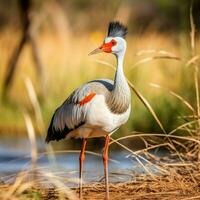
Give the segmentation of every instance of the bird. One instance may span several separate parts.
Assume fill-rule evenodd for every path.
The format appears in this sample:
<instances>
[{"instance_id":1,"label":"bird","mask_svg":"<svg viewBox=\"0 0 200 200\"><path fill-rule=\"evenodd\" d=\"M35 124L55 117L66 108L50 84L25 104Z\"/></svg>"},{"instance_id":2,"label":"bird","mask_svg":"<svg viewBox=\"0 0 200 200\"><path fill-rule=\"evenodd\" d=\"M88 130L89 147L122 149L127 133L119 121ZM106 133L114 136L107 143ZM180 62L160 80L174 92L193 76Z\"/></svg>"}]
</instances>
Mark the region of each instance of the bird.
<instances>
[{"instance_id":1,"label":"bird","mask_svg":"<svg viewBox=\"0 0 200 200\"><path fill-rule=\"evenodd\" d=\"M108 159L109 161L108 153L110 137L120 126L126 123L130 115L131 109L131 92L124 73L123 67L123 63L127 45L125 38L128 32L127 27L118 21L111 21L108 25L108 32L102 44L87 55L91 55L103 52L114 55L117 61L117 65L114 78L113 80L107 79L100 79L89 81L73 91L63 103L63 104L56 109L53 115L47 132L46 141L48 143L55 140L58 141L62 139L68 139L70 138L75 139L79 138L82 139L82 145L79 158L79 196L82 200L82 190L83 168L85 157L85 151L87 142L89 138L105 137L105 143L103 153L102 155L104 167L105 181L105 199L109 199L108 167Z\"/></svg>"}]
</instances>

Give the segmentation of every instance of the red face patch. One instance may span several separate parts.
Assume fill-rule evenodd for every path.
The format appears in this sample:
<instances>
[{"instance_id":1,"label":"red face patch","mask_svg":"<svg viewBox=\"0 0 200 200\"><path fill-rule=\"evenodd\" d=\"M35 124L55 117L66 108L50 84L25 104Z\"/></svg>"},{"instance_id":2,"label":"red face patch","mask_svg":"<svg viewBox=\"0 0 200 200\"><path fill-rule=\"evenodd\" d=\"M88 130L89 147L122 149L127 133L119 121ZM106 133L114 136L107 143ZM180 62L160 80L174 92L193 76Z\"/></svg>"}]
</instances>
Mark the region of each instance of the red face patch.
<instances>
[{"instance_id":1,"label":"red face patch","mask_svg":"<svg viewBox=\"0 0 200 200\"><path fill-rule=\"evenodd\" d=\"M117 43L113 38L110 42L106 43L104 43L101 47L103 51L107 53L111 53L112 51L112 47L116 45Z\"/></svg>"},{"instance_id":2,"label":"red face patch","mask_svg":"<svg viewBox=\"0 0 200 200\"><path fill-rule=\"evenodd\" d=\"M93 92L91 92L91 93L83 98L79 103L80 106L82 106L86 104L87 103L92 100L92 98L97 94Z\"/></svg>"}]
</instances>

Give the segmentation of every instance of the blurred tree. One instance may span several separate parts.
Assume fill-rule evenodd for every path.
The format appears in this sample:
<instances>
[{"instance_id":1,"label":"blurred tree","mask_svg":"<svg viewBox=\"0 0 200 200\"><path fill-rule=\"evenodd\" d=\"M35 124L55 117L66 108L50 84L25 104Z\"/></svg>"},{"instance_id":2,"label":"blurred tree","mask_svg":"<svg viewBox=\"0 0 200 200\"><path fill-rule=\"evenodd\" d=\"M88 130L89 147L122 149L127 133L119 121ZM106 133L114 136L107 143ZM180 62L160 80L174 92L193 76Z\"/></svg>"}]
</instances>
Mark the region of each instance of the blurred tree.
<instances>
[{"instance_id":1,"label":"blurred tree","mask_svg":"<svg viewBox=\"0 0 200 200\"><path fill-rule=\"evenodd\" d=\"M42 84L43 76L44 76L42 64L40 59L36 41L35 39L34 32L31 28L33 21L31 17L31 8L32 4L31 0L18 0L19 9L20 13L21 24L22 32L22 37L18 45L14 50L9 61L7 69L5 76L5 79L3 83L3 97L5 98L7 97L7 93L11 85L12 81L14 77L14 73L16 69L18 59L26 42L30 42L32 49L33 58L35 63L36 69L37 69L40 81Z\"/></svg>"}]
</instances>

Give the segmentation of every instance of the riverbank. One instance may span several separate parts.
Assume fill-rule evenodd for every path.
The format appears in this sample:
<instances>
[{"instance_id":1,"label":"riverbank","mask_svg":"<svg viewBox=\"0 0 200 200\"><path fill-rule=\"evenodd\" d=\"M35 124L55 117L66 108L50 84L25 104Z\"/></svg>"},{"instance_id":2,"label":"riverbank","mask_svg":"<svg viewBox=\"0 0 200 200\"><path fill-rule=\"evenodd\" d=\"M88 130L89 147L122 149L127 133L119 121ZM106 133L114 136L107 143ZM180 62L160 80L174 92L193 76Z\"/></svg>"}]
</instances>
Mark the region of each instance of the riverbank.
<instances>
[{"instance_id":1,"label":"riverbank","mask_svg":"<svg viewBox=\"0 0 200 200\"><path fill-rule=\"evenodd\" d=\"M168 199L179 200L200 199L200 171L197 165L190 164L189 163L187 167L184 163L184 166L178 166L169 168L169 173L165 175L137 175L133 176L133 180L129 182L110 184L110 199L117 200L125 199L128 200L166 200ZM65 199L78 199L78 188L70 188L63 186L56 186L52 181L52 185L48 187L45 187L40 184L43 182L37 183L24 183L17 181L11 185L7 185L3 183L0 184L0 199L5 199L7 194L7 199L35 199L39 200L42 199L46 200ZM103 180L99 183L89 183L84 185L83 192L83 200L104 200L104 195L105 189L104 185Z\"/></svg>"}]
</instances>

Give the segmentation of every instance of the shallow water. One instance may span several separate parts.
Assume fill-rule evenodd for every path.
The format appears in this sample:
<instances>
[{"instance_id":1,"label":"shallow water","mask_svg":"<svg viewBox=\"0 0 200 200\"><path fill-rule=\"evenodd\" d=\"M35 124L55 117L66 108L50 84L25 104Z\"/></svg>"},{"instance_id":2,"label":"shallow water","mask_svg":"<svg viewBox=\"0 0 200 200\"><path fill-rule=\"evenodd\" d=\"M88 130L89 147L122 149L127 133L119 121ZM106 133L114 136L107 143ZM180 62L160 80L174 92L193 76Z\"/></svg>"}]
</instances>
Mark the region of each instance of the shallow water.
<instances>
[{"instance_id":1,"label":"shallow water","mask_svg":"<svg viewBox=\"0 0 200 200\"><path fill-rule=\"evenodd\" d=\"M30 169L31 165L31 159L30 144L28 140L24 139L16 139L14 143L4 139L0 141L0 173L1 181L8 182L12 182L15 178L17 173L21 171ZM39 153L37 164L37 168L42 170L51 172L58 176L69 178L78 178L79 157L79 153L61 152L57 152L54 158L43 153ZM120 151L111 151L110 156L109 169L110 181L113 182L127 181L132 179L134 172L142 172L141 167L138 167L138 163L132 159L126 157L128 154L128 152ZM103 164L101 156L86 154L86 158L84 168L84 177L85 181L100 181L103 177L104 172L103 169ZM39 152L45 152L45 145L38 141Z\"/></svg>"},{"instance_id":2,"label":"shallow water","mask_svg":"<svg viewBox=\"0 0 200 200\"><path fill-rule=\"evenodd\" d=\"M13 182L19 172L27 170L31 170L31 152L30 143L28 139L16 138L11 139L7 137L0 140L0 181L7 182ZM50 172L58 177L71 179L72 178L78 178L79 162L79 151L75 152L57 152L54 154L45 154L47 146L42 139L37 141L38 153L38 157L36 166L39 171ZM126 181L133 180L135 174L142 173L146 173L144 168L141 164L145 165L146 163L143 159L139 158L140 162L131 156L127 156L131 153L127 151L112 151L111 147L109 154L110 159L109 164L109 182L122 182ZM99 155L94 155L87 153L85 162L84 167L84 180L87 182L98 182L102 180L104 176L103 162L102 161L101 150ZM155 150L154 154L161 156L167 152ZM148 166L148 168L151 172L156 173L157 172L154 166Z\"/></svg>"}]
</instances>

